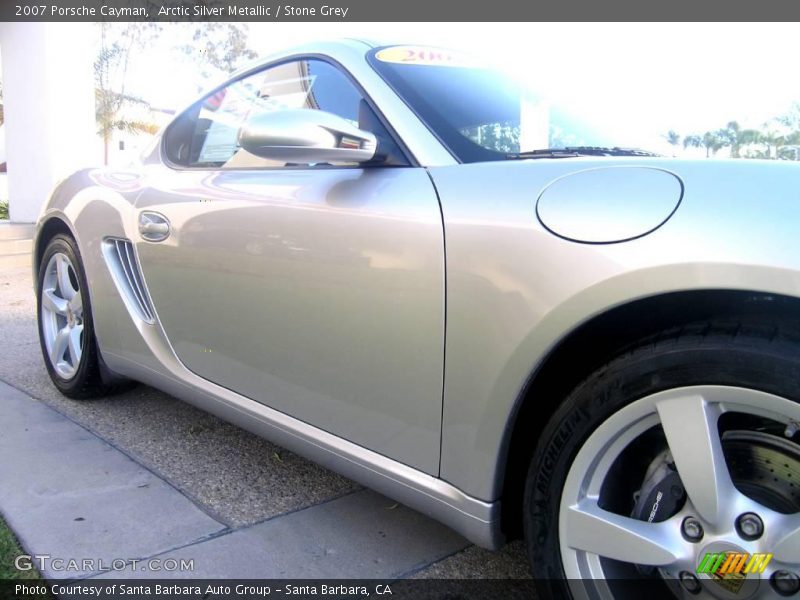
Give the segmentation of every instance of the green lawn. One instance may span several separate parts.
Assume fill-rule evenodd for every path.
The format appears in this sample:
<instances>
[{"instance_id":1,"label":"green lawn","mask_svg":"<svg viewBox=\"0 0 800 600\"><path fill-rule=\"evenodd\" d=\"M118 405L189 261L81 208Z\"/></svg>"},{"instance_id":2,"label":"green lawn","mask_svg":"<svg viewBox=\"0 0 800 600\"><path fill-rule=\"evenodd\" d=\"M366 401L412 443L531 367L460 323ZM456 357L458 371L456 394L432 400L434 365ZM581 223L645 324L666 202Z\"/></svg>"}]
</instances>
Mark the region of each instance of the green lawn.
<instances>
[{"instance_id":1,"label":"green lawn","mask_svg":"<svg viewBox=\"0 0 800 600\"><path fill-rule=\"evenodd\" d=\"M16 569L14 565L15 558L24 553L13 533L2 518L0 518L0 596L8 592L13 589L12 585L14 581L23 581L33 583L41 583L41 575L35 570L21 571ZM52 599L50 595L44 596L26 596L25 599L41 598L41 600Z\"/></svg>"}]
</instances>

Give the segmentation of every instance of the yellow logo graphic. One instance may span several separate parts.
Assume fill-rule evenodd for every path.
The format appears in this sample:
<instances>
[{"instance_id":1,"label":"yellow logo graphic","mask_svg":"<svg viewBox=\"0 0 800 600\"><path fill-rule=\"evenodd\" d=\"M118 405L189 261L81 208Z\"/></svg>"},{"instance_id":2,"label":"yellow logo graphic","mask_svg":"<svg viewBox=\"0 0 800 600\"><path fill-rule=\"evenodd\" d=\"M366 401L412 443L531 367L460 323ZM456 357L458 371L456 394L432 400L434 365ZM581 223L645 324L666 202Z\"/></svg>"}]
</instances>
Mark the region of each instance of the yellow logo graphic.
<instances>
[{"instance_id":1,"label":"yellow logo graphic","mask_svg":"<svg viewBox=\"0 0 800 600\"><path fill-rule=\"evenodd\" d=\"M773 554L756 553L752 554L737 552L720 552L718 553L707 553L696 569L697 573L710 575L713 581L724 589L732 593L738 593L743 586L748 574L763 573L772 558Z\"/></svg>"},{"instance_id":2,"label":"yellow logo graphic","mask_svg":"<svg viewBox=\"0 0 800 600\"><path fill-rule=\"evenodd\" d=\"M723 575L741 574L746 575L750 573L763 573L774 555L770 554L757 553L753 554L734 552L721 552L719 553L707 553L697 568L697 573L702 573L716 575Z\"/></svg>"}]
</instances>

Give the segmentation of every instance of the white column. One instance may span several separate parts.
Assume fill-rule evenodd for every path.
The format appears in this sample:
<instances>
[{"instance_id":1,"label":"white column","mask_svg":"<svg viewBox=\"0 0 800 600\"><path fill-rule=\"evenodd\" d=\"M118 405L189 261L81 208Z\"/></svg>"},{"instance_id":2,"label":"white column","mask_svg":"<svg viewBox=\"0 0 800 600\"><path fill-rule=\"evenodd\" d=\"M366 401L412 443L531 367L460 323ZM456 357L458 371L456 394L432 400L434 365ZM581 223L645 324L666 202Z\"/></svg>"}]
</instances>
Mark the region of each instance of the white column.
<instances>
[{"instance_id":1,"label":"white column","mask_svg":"<svg viewBox=\"0 0 800 600\"><path fill-rule=\"evenodd\" d=\"M96 148L96 126L94 116L94 89L93 64L95 57L95 25L88 23L0 23L0 55L2 59L2 74L10 220L16 222L35 222L43 204L55 184L74 170L97 163Z\"/></svg>"}]
</instances>

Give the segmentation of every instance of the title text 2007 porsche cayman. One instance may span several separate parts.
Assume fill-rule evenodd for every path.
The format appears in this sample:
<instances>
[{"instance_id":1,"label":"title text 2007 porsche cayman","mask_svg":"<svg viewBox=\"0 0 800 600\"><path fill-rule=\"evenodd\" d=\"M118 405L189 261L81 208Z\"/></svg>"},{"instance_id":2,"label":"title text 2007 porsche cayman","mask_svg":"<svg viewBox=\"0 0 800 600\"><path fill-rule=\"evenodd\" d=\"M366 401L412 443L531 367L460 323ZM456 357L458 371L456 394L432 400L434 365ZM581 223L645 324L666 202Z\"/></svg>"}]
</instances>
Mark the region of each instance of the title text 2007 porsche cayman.
<instances>
[{"instance_id":1,"label":"title text 2007 porsche cayman","mask_svg":"<svg viewBox=\"0 0 800 600\"><path fill-rule=\"evenodd\" d=\"M669 593L704 589L725 595L724 577L696 572L706 553L734 552L771 557L743 576L736 598L800 588L800 168L787 162L674 160L609 142L590 126L532 94L501 73L456 53L431 48L344 41L303 46L247 68L176 116L134 170L90 169L76 173L56 187L38 222L34 256L44 361L57 388L74 399L104 394L125 379L146 382L240 425L435 517L481 546L495 548L519 533L525 537L533 573L547 592L569 597L582 579L582 594L614 593L620 580L650 578Z\"/></svg>"}]
</instances>

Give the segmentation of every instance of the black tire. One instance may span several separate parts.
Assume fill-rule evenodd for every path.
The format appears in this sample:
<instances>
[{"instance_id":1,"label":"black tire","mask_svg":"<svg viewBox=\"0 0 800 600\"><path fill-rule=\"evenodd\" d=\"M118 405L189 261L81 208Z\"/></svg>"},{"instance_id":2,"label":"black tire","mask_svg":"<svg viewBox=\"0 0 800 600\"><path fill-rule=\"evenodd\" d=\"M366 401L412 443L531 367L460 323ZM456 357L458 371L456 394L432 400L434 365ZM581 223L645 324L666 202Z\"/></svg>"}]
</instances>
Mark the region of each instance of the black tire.
<instances>
[{"instance_id":1,"label":"black tire","mask_svg":"<svg viewBox=\"0 0 800 600\"><path fill-rule=\"evenodd\" d=\"M131 382L123 381L108 383L103 381L94 332L91 305L88 290L88 286L79 250L74 240L67 235L58 234L49 241L46 247L38 271L37 292L37 319L41 351L48 373L53 383L63 395L75 399L90 399L118 392L129 387ZM72 265L81 293L83 308L83 330L81 359L74 374L68 378L63 377L56 371L46 350L42 319L42 293L46 267L53 256L58 253L66 255Z\"/></svg>"},{"instance_id":2,"label":"black tire","mask_svg":"<svg viewBox=\"0 0 800 600\"><path fill-rule=\"evenodd\" d=\"M526 479L523 509L526 547L531 568L542 598L571 598L562 563L559 538L559 505L569 469L582 445L596 428L614 413L634 401L657 392L691 385L723 385L743 387L778 395L796 402L800 401L800 332L794 327L779 328L768 323L705 322L666 332L641 344L596 371L574 389L547 424L536 447Z\"/></svg>"}]
</instances>

